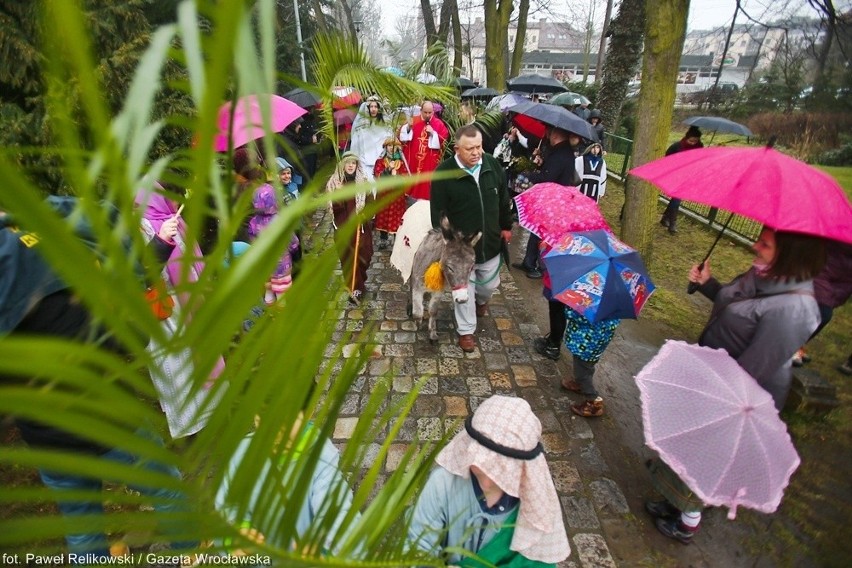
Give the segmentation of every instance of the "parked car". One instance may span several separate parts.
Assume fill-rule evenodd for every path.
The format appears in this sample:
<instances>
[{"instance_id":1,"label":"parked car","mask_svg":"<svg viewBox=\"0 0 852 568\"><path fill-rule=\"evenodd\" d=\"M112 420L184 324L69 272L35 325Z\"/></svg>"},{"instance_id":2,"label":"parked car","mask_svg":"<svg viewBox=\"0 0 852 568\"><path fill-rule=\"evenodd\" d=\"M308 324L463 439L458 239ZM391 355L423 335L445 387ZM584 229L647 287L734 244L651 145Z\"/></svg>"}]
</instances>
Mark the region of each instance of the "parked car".
<instances>
[{"instance_id":1,"label":"parked car","mask_svg":"<svg viewBox=\"0 0 852 568\"><path fill-rule=\"evenodd\" d=\"M739 91L739 87L736 83L724 82L703 90L684 93L681 97L681 102L685 104L701 105L722 103L735 97Z\"/></svg>"}]
</instances>

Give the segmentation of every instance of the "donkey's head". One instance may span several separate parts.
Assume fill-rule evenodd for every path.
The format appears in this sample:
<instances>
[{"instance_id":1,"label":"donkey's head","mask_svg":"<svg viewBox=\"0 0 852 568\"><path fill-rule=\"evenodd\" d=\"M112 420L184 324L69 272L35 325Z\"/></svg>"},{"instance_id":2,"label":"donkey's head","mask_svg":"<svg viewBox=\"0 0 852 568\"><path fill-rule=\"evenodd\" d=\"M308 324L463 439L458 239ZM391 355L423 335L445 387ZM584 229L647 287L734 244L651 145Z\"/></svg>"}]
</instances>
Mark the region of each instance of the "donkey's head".
<instances>
[{"instance_id":1,"label":"donkey's head","mask_svg":"<svg viewBox=\"0 0 852 568\"><path fill-rule=\"evenodd\" d=\"M468 301L468 281L475 262L475 254L474 247L481 237L481 232L468 236L454 229L445 215L441 219L440 226L444 242L444 246L441 256L441 263L442 271L447 282L452 291L453 300L458 303L464 303Z\"/></svg>"}]
</instances>

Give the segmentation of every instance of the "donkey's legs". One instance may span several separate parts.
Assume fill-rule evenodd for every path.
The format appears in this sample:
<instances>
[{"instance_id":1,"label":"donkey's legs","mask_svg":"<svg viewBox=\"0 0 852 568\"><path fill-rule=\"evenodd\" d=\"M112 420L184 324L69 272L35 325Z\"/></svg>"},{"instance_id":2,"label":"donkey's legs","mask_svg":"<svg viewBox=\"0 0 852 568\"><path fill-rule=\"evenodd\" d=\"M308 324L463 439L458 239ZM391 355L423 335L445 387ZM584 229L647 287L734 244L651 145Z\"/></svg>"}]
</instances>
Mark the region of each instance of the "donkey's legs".
<instances>
[{"instance_id":1,"label":"donkey's legs","mask_svg":"<svg viewBox=\"0 0 852 568\"><path fill-rule=\"evenodd\" d=\"M429 336L430 342L436 342L438 339L437 329L437 324L436 320L438 311L438 306L441 300L442 292L433 292L431 295L428 308L429 314Z\"/></svg>"},{"instance_id":2,"label":"donkey's legs","mask_svg":"<svg viewBox=\"0 0 852 568\"><path fill-rule=\"evenodd\" d=\"M425 290L423 285L418 285L413 282L411 284L411 294L410 298L411 304L409 307L412 318L417 324L418 329L423 318L423 303Z\"/></svg>"}]
</instances>

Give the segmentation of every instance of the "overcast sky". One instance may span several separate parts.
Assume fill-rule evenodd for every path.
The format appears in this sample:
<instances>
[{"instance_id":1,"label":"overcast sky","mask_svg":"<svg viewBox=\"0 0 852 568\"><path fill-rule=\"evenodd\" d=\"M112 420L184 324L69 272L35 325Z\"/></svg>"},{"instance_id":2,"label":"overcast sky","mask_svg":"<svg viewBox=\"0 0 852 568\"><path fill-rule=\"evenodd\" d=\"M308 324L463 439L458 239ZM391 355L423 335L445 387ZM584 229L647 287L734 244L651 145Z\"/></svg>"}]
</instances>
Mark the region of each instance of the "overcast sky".
<instances>
[{"instance_id":1,"label":"overcast sky","mask_svg":"<svg viewBox=\"0 0 852 568\"><path fill-rule=\"evenodd\" d=\"M690 13L688 23L688 29L708 29L729 24L735 8L735 0L692 0L690 4ZM382 10L383 28L388 36L394 33L396 19L401 15L416 13L419 9L420 0L377 0ZM752 17L757 18L767 17L767 13L772 14L780 2L776 0L743 0L742 6ZM569 5L575 5L582 4L583 0L551 0L551 5L555 7L563 6L566 14ZM835 0L835 7L849 4L848 0ZM791 0L795 4L806 5L808 0ZM745 24L745 18L740 14L737 21ZM543 16L531 16L536 20ZM773 6L774 10L770 12L768 7ZM602 1L598 0L597 5L601 5ZM556 21L551 17L547 18L551 21ZM599 17L604 18L602 12Z\"/></svg>"}]
</instances>

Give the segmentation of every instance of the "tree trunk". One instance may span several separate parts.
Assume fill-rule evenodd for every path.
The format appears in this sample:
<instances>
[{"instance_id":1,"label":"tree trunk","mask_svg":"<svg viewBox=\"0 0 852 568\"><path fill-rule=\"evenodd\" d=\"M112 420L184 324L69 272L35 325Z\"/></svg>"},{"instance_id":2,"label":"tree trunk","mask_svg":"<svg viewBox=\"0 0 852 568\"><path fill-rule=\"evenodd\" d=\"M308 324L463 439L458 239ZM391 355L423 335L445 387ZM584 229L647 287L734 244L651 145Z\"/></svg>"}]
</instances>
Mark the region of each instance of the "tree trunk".
<instances>
[{"instance_id":1,"label":"tree trunk","mask_svg":"<svg viewBox=\"0 0 852 568\"><path fill-rule=\"evenodd\" d=\"M437 41L438 33L435 23L430 0L420 0L421 7L424 23L424 27L426 35L427 51L429 47Z\"/></svg>"},{"instance_id":2,"label":"tree trunk","mask_svg":"<svg viewBox=\"0 0 852 568\"><path fill-rule=\"evenodd\" d=\"M487 73L487 86L500 90L505 88L507 64L508 39L507 30L513 6L512 0L484 0L484 21L486 41L485 62Z\"/></svg>"},{"instance_id":3,"label":"tree trunk","mask_svg":"<svg viewBox=\"0 0 852 568\"><path fill-rule=\"evenodd\" d=\"M351 38L357 43L357 32L354 21L353 16L352 10L348 0L340 0L340 4L343 10L344 14L346 18L346 24L350 34Z\"/></svg>"},{"instance_id":4,"label":"tree trunk","mask_svg":"<svg viewBox=\"0 0 852 568\"><path fill-rule=\"evenodd\" d=\"M632 157L633 166L638 166L664 155L671 127L677 80L686 29L689 0L648 0L646 6L645 46L642 73L643 82L637 112L637 125ZM650 184L629 175L625 185L625 215L622 230L622 238L641 253L647 265L652 265L652 247L658 214L657 210L658 190ZM659 26L657 22L667 22L667 26Z\"/></svg>"},{"instance_id":5,"label":"tree trunk","mask_svg":"<svg viewBox=\"0 0 852 568\"><path fill-rule=\"evenodd\" d=\"M589 71L590 60L591 42L594 31L594 5L592 5L589 13L589 17L586 23L586 27L583 48L583 84L587 83Z\"/></svg>"},{"instance_id":6,"label":"tree trunk","mask_svg":"<svg viewBox=\"0 0 852 568\"><path fill-rule=\"evenodd\" d=\"M740 4L740 0L736 0L735 9L723 49L720 62L715 80L709 96L708 109L712 110L716 106L718 98L716 94L721 77L727 55L730 45L731 38L736 24L736 19L741 7Z\"/></svg>"},{"instance_id":7,"label":"tree trunk","mask_svg":"<svg viewBox=\"0 0 852 568\"><path fill-rule=\"evenodd\" d=\"M529 0L520 0L518 22L511 62L509 77L515 77L519 75L524 51L525 40L527 25L527 21L530 4Z\"/></svg>"},{"instance_id":8,"label":"tree trunk","mask_svg":"<svg viewBox=\"0 0 852 568\"><path fill-rule=\"evenodd\" d=\"M597 105L602 114L604 124L609 125L609 132L617 133L619 127L621 109L626 95L629 82L637 72L644 38L645 0L623 0L620 6L618 15L613 19L608 31L610 35L610 45L603 68L601 89L598 98Z\"/></svg>"},{"instance_id":9,"label":"tree trunk","mask_svg":"<svg viewBox=\"0 0 852 568\"><path fill-rule=\"evenodd\" d=\"M608 31L610 26L613 3L613 0L607 0L605 16L602 28L596 67L595 82L599 84L602 82L603 68L607 44Z\"/></svg>"},{"instance_id":10,"label":"tree trunk","mask_svg":"<svg viewBox=\"0 0 852 568\"><path fill-rule=\"evenodd\" d=\"M827 62L836 33L837 19L836 12L832 0L824 0L826 1L817 3L824 13L822 19L826 26L826 31L823 44L820 47L819 51L816 56L816 64L815 77L813 87L813 97L821 97L828 87L829 79L826 72Z\"/></svg>"},{"instance_id":11,"label":"tree trunk","mask_svg":"<svg viewBox=\"0 0 852 568\"><path fill-rule=\"evenodd\" d=\"M439 41L446 46L448 42L447 41L449 35L451 19L451 14L452 2L446 0L442 3L439 15L439 26L437 36Z\"/></svg>"},{"instance_id":12,"label":"tree trunk","mask_svg":"<svg viewBox=\"0 0 852 568\"><path fill-rule=\"evenodd\" d=\"M320 0L312 0L313 9L315 16L319 31L324 32L328 32L328 25L324 14L322 8Z\"/></svg>"},{"instance_id":13,"label":"tree trunk","mask_svg":"<svg viewBox=\"0 0 852 568\"><path fill-rule=\"evenodd\" d=\"M451 19L453 39L453 75L457 77L461 75L461 71L463 63L463 47L461 25L457 3L457 0L445 0L445 2L451 4Z\"/></svg>"}]
</instances>

